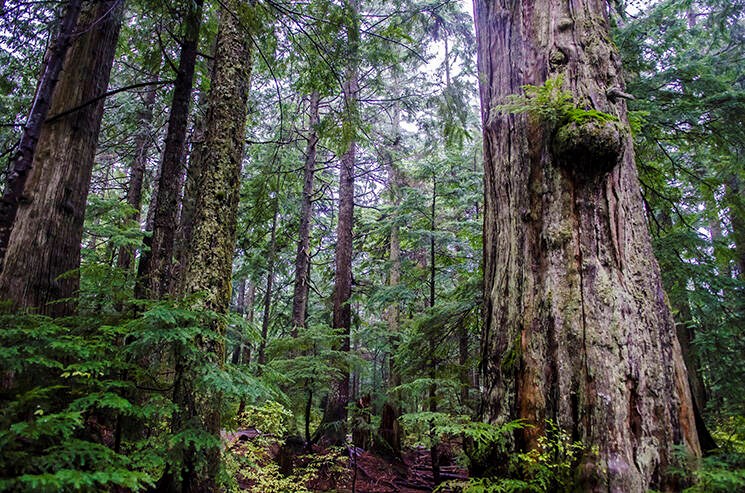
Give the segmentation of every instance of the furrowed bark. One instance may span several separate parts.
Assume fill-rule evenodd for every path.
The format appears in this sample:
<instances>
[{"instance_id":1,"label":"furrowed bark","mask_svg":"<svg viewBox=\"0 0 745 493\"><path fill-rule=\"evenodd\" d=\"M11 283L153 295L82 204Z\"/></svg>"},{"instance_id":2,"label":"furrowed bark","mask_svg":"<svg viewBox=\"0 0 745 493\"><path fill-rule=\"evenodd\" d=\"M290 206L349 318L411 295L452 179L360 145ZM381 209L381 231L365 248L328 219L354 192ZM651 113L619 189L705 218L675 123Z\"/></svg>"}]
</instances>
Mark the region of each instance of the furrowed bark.
<instances>
[{"instance_id":1,"label":"furrowed bark","mask_svg":"<svg viewBox=\"0 0 745 493\"><path fill-rule=\"evenodd\" d=\"M69 0L63 17L57 37L48 53L27 120L15 156L11 159L6 186L0 204L0 266L2 266L19 205L24 199L24 192L26 183L33 166L34 156L47 116L49 112L67 53L74 40L74 33L82 8L82 0Z\"/></svg>"},{"instance_id":2,"label":"furrowed bark","mask_svg":"<svg viewBox=\"0 0 745 493\"><path fill-rule=\"evenodd\" d=\"M485 216L484 229L485 319L482 354L485 418L497 424L520 418L535 426L516 434L515 446L533 449L549 418L588 447L578 469L579 487L584 491L645 491L650 488L669 490L677 487L665 471L673 460L673 445L682 443L693 453L700 454L685 367L645 223L624 99L607 97L613 88L623 89L619 57L609 37L605 2L599 0L475 1L485 161ZM580 129L592 147L565 154L555 145L558 133L533 116L501 114L495 107L526 84L542 85L549 77L561 74L577 105L619 117L615 154L592 149L598 141L591 128Z\"/></svg>"},{"instance_id":3,"label":"furrowed bark","mask_svg":"<svg viewBox=\"0 0 745 493\"><path fill-rule=\"evenodd\" d=\"M340 331L342 339L337 349L343 352L350 352L352 273L352 240L354 208L354 177L356 158L359 89L357 60L360 34L359 7L357 0L345 1L345 7L349 13L347 32L350 62L343 87L345 110L342 132L347 147L341 158L339 174L339 208L337 230L337 242L335 252L335 273L333 303L333 328ZM343 377L332 382L321 424L317 433L332 445L341 445L345 443L347 423L347 406L349 399L350 373L345 369Z\"/></svg>"},{"instance_id":4,"label":"furrowed bark","mask_svg":"<svg viewBox=\"0 0 745 493\"><path fill-rule=\"evenodd\" d=\"M103 98L55 121L43 123L33 158L33 163L23 190L24 200L19 203L14 225L9 240L0 281L0 298L11 300L14 307L19 309L32 308L43 314L55 316L69 315L75 311L74 297L79 287L80 248L86 203L104 105ZM122 17L123 1L107 0L88 5L80 14L77 31L81 33L69 47L48 111L55 115L106 92Z\"/></svg>"}]
</instances>

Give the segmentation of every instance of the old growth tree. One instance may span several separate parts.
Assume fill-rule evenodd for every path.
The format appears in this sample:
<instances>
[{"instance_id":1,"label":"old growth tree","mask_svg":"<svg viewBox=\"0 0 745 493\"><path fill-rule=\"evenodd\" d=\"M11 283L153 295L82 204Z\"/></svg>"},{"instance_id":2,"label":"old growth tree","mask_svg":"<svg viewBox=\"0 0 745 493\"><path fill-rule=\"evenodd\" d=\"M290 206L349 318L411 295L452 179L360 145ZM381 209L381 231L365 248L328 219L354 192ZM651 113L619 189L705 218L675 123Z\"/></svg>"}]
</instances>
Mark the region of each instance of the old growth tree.
<instances>
[{"instance_id":1,"label":"old growth tree","mask_svg":"<svg viewBox=\"0 0 745 493\"><path fill-rule=\"evenodd\" d=\"M75 310L73 298L79 286L80 253L86 202L93 168L95 152L104 109L104 100L99 97L107 88L122 19L123 2L108 0L86 5L77 23L78 34L69 48L51 98L50 114L41 127L31 167L23 184L22 200L18 201L12 229L8 238L0 282L0 294L19 308L37 308L40 314L67 315Z\"/></svg>"},{"instance_id":2,"label":"old growth tree","mask_svg":"<svg viewBox=\"0 0 745 493\"><path fill-rule=\"evenodd\" d=\"M589 446L578 469L582 488L588 491L634 491L672 487L665 469L673 462L673 445L683 444L692 452L699 453L689 388L671 313L665 297L647 231L628 124L619 55L610 39L606 5L602 0L475 1L484 140L485 180L484 269L485 273L485 324L482 342L486 417L495 423L520 418L533 425L516 436L517 448L534 448L549 419ZM534 98L509 98L526 85L541 86L530 91Z\"/></svg>"}]
</instances>

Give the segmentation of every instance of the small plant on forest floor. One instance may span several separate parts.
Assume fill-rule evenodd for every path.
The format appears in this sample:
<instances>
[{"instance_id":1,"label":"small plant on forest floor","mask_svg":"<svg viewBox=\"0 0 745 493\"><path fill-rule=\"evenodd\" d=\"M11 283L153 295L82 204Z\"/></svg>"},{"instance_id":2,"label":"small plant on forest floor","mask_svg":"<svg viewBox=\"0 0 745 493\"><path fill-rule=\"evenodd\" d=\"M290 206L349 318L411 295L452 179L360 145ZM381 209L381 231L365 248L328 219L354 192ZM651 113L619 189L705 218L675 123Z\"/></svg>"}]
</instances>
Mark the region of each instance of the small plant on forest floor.
<instances>
[{"instance_id":1,"label":"small plant on forest floor","mask_svg":"<svg viewBox=\"0 0 745 493\"><path fill-rule=\"evenodd\" d=\"M349 473L347 459L340 449L330 449L324 453L316 452L289 458L295 464L290 473L284 472L273 456L280 447L280 440L269 441L249 441L233 448L224 458L226 468L237 478L241 488L236 484L231 487L231 491L250 491L260 493L308 493L315 490L313 485L328 478L338 479Z\"/></svg>"},{"instance_id":2,"label":"small plant on forest floor","mask_svg":"<svg viewBox=\"0 0 745 493\"><path fill-rule=\"evenodd\" d=\"M684 448L678 450L679 463L684 465L673 469L669 472L685 484L692 484L682 493L726 493L738 491L745 491L745 435L743 431L745 427L745 416L731 416L714 428L712 433L720 447L713 455L701 458L691 457Z\"/></svg>"},{"instance_id":3,"label":"small plant on forest floor","mask_svg":"<svg viewBox=\"0 0 745 493\"><path fill-rule=\"evenodd\" d=\"M454 487L465 493L527 493L568 492L574 490L574 470L585 448L581 442L572 440L568 434L552 421L548 420L546 424L546 432L537 439L538 446L526 452L509 454L508 463L505 468L506 474L480 478L470 478L466 481L451 481L442 485L443 488ZM514 421L501 426L478 423L479 426L469 427L464 436L479 440L472 447L473 451L469 455L472 460L485 460L490 456L491 450L498 449L501 455L505 455L508 437L512 431L528 427L523 421ZM482 432L491 426L491 431Z\"/></svg>"}]
</instances>

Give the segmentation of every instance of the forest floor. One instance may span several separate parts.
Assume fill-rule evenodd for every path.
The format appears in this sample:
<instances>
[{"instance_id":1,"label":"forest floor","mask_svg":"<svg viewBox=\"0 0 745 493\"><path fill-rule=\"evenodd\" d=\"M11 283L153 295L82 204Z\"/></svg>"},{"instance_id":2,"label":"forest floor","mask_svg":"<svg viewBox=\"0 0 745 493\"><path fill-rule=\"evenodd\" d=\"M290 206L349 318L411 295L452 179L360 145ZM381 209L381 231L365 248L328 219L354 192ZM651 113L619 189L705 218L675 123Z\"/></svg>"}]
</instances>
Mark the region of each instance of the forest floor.
<instances>
[{"instance_id":1,"label":"forest floor","mask_svg":"<svg viewBox=\"0 0 745 493\"><path fill-rule=\"evenodd\" d=\"M309 490L316 492L357 493L425 493L434 491L434 486L430 449L419 446L403 450L401 459L385 457L377 453L350 446L345 455L337 455L334 463L317 466L315 477L304 486ZM275 444L266 448L266 457L279 465L280 469L289 475L307 466L318 458L329 457L329 451L317 446L309 454L302 451L291 452ZM442 481L463 480L467 479L467 469L456 464L453 458L456 446L440 446L440 475ZM246 491L258 491L255 484L239 475L238 482L241 488ZM240 455L247 451L245 442L236 441L232 447L234 452ZM445 493L456 490L441 487L438 491Z\"/></svg>"}]
</instances>

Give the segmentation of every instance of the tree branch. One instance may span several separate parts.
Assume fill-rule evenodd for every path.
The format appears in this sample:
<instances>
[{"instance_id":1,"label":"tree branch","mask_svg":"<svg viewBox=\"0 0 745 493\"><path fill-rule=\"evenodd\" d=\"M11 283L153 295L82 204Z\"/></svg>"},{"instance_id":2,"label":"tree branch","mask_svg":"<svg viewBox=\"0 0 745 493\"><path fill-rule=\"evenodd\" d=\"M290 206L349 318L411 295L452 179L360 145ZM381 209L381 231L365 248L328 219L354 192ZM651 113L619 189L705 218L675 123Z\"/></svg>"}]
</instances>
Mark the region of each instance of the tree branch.
<instances>
[{"instance_id":1,"label":"tree branch","mask_svg":"<svg viewBox=\"0 0 745 493\"><path fill-rule=\"evenodd\" d=\"M138 83L111 90L95 97L79 105L56 114L46 119L45 123L51 123L63 117L80 110L100 100L116 94L122 92L143 87L164 85L171 84L175 81L172 80L167 80L163 81L154 81Z\"/></svg>"}]
</instances>

